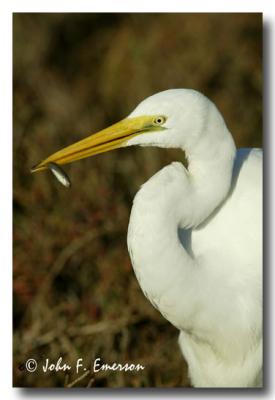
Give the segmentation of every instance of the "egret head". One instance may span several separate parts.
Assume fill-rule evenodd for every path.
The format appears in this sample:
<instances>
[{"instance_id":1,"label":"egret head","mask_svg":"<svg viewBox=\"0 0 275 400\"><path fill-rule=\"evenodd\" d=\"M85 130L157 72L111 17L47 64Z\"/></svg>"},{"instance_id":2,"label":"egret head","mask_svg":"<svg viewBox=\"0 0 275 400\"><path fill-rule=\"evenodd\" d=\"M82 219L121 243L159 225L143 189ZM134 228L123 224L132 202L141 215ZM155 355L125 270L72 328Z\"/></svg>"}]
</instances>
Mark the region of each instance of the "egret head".
<instances>
[{"instance_id":1,"label":"egret head","mask_svg":"<svg viewBox=\"0 0 275 400\"><path fill-rule=\"evenodd\" d=\"M50 156L35 166L31 171L34 172L46 169L50 163L63 164L69 163L84 158L118 148L135 145L146 146L152 146L172 148L182 148L186 150L196 147L207 131L206 127L211 116L216 124L224 123L222 118L213 103L200 93L189 89L172 89L155 94L142 101L127 118L101 131L60 150Z\"/></svg>"},{"instance_id":2,"label":"egret head","mask_svg":"<svg viewBox=\"0 0 275 400\"><path fill-rule=\"evenodd\" d=\"M200 93L194 90L188 89L170 89L151 96L142 101L133 111L128 118L134 118L143 115L152 115L156 116L156 121L163 116L163 120L159 122L164 129L162 132L150 132L150 135L139 135L128 140L127 145L155 146L169 148L181 148L186 149L195 144L199 138L200 138L207 120L209 109L213 103Z\"/></svg>"}]
</instances>

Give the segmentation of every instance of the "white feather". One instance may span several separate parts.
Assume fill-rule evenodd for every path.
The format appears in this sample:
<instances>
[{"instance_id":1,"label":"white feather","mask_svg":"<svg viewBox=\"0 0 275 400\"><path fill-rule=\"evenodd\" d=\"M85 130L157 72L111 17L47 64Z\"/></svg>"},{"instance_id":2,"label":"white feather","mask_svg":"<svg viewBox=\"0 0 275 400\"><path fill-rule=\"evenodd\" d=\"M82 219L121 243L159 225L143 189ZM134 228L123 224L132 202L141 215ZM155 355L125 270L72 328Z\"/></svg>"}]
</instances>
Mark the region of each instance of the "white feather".
<instances>
[{"instance_id":1,"label":"white feather","mask_svg":"<svg viewBox=\"0 0 275 400\"><path fill-rule=\"evenodd\" d=\"M182 352L188 363L191 382L198 387L249 387L261 385L262 350L262 152L255 149L243 149L236 151L233 139L215 105L204 96L192 90L176 89L159 93L145 100L131 113L130 117L141 115L163 115L168 118L164 125L167 129L160 132L144 133L128 141L127 145L170 147L182 148L186 153L189 163L188 170L181 163L173 163L160 171L145 183L135 197L128 230L128 247L134 269L142 290L155 307L173 324L181 331L179 341Z\"/></svg>"}]
</instances>

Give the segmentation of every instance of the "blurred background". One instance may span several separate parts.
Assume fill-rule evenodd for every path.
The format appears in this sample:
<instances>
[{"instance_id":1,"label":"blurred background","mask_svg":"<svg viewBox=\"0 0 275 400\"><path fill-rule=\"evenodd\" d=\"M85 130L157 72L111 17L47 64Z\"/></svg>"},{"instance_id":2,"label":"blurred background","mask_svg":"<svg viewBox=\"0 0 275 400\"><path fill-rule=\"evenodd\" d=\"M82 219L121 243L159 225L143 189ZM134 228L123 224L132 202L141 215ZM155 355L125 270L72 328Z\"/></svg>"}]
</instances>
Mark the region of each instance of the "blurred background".
<instances>
[{"instance_id":1,"label":"blurred background","mask_svg":"<svg viewBox=\"0 0 275 400\"><path fill-rule=\"evenodd\" d=\"M14 14L13 21L13 100L14 140L13 153L14 295L14 385L29 387L60 387L69 386L92 387L167 387L188 386L187 368L177 345L178 331L157 312L143 295L132 270L126 243L127 227L132 201L141 184L161 168L176 159L182 159L181 151L149 148L131 148L100 155L65 167L72 181L72 188L68 190L60 185L49 172L31 175L29 171L32 165L59 149L126 116L142 100L152 94L170 88L192 88L202 92L215 102L222 113L238 147L262 147L262 15L258 14L65 14ZM66 363L73 365L81 357L88 371L77 380L76 372L28 373L23 364L29 357L41 362L48 358L55 362L61 355ZM105 362L140 363L146 366L144 371L136 373L89 373L90 364L98 356Z\"/></svg>"}]
</instances>

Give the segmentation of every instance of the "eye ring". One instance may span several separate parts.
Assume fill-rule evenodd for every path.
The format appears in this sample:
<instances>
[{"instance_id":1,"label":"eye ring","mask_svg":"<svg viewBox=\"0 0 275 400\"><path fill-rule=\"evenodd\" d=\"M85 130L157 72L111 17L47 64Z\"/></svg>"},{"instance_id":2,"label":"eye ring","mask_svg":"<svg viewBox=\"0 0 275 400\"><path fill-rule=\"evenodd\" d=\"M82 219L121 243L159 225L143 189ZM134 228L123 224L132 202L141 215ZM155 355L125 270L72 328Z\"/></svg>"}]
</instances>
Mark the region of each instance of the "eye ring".
<instances>
[{"instance_id":1,"label":"eye ring","mask_svg":"<svg viewBox=\"0 0 275 400\"><path fill-rule=\"evenodd\" d=\"M166 121L166 117L160 115L160 116L155 117L153 122L154 124L154 125L158 126L163 125Z\"/></svg>"}]
</instances>

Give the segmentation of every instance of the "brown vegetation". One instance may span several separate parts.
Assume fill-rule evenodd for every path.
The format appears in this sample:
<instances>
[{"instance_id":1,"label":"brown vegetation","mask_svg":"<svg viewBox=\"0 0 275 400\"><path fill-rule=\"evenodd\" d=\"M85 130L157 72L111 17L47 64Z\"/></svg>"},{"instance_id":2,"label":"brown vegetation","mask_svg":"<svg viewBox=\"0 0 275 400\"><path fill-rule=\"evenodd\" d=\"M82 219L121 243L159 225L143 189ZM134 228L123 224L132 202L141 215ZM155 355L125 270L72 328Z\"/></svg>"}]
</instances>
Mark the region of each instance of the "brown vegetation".
<instances>
[{"instance_id":1,"label":"brown vegetation","mask_svg":"<svg viewBox=\"0 0 275 400\"><path fill-rule=\"evenodd\" d=\"M71 190L64 189L48 172L35 175L29 173L30 167L58 149L127 115L139 101L156 92L170 88L190 87L203 92L215 102L222 113L239 147L260 147L262 142L261 77L261 15L255 14L15 14L14 19L14 245L14 385L32 387L78 386L85 387L172 387L188 385L187 370L177 345L177 331L151 305L142 294L132 270L126 244L127 225L133 197L141 184L163 166L183 156L179 151L139 148L130 148L84 160L66 167L72 182ZM145 364L145 370L137 373L121 372L101 372L94 376L88 372L80 378L73 371L43 374L39 368L36 373L27 373L23 363L29 358L36 358L40 364L46 358L57 360L61 355L68 364L74 365L77 358L83 357L86 366L99 355L105 362L132 362Z\"/></svg>"}]
</instances>

